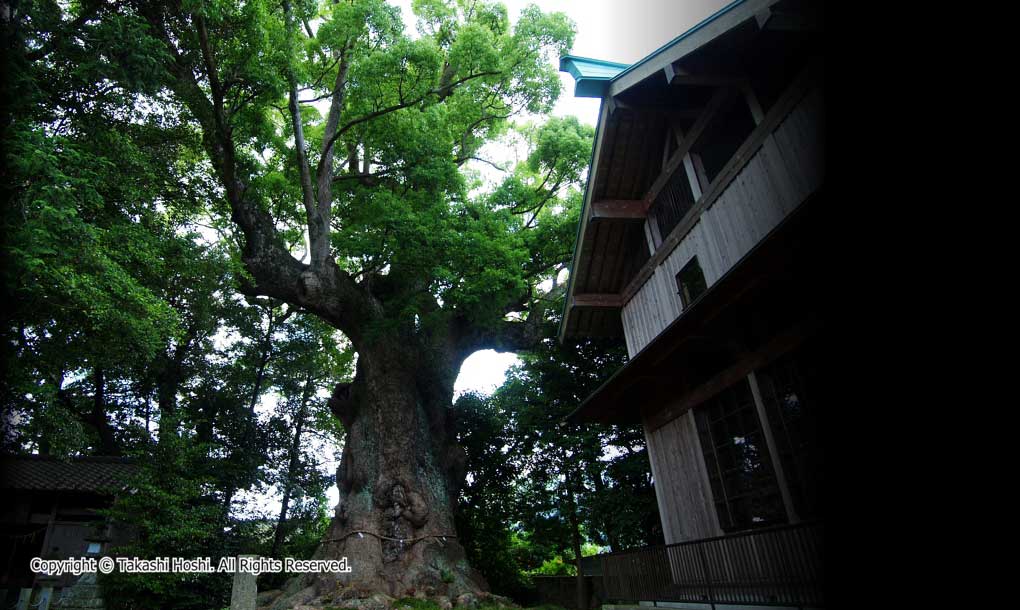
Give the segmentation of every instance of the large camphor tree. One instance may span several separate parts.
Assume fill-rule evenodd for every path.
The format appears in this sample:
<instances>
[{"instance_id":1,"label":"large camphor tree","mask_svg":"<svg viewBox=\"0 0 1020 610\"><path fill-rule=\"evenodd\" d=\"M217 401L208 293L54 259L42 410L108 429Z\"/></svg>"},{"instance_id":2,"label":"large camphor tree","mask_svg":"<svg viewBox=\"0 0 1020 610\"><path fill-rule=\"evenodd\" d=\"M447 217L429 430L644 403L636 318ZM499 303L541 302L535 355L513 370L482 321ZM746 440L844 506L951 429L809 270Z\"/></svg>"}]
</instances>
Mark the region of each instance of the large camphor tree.
<instances>
[{"instance_id":1,"label":"large camphor tree","mask_svg":"<svg viewBox=\"0 0 1020 610\"><path fill-rule=\"evenodd\" d=\"M413 0L417 36L407 36L399 9L379 0L111 1L80 0L68 3L37 1L9 5L9 21L27 61L58 61L62 52L93 58L101 70L94 88L134 95L136 108L150 123L199 132L205 155L180 159L194 182L210 191L209 218L223 239L234 243L236 281L243 294L280 300L341 330L358 352L354 381L335 388L330 405L347 432L337 479L341 499L318 555L349 558L352 573L312 578L318 594L458 595L483 591L486 583L468 565L456 536L452 512L464 472L464 454L452 438L451 405L454 382L466 357L481 349L526 350L540 340L539 326L553 298L538 288L561 271L570 254L577 220L578 185L590 152L591 129L571 120L553 120L523 132L532 150L495 189L478 188L484 145L506 134L514 115L547 113L560 91L554 60L572 46L573 28L565 16L527 7L512 24L503 5L470 0Z\"/></svg>"}]
</instances>

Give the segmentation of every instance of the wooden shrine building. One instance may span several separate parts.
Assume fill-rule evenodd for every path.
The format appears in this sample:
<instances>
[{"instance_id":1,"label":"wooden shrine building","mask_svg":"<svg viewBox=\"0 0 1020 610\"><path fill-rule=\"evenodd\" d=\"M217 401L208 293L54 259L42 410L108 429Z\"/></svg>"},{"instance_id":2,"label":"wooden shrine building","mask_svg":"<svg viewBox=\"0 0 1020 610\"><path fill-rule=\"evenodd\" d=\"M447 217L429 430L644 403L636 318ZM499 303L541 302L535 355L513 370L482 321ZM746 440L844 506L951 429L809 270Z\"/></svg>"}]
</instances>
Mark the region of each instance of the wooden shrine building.
<instances>
[{"instance_id":1,"label":"wooden shrine building","mask_svg":"<svg viewBox=\"0 0 1020 610\"><path fill-rule=\"evenodd\" d=\"M128 542L130 534L125 528L117 526L97 511L108 508L117 494L122 493L138 467L127 457L83 457L64 459L38 455L0 456L0 491L5 497L0 515L3 535L0 539L0 601L8 608L93 608L102 607L94 574L79 576L71 574L52 576L31 572L30 563L31 558L56 559L103 556L113 546Z\"/></svg>"},{"instance_id":2,"label":"wooden shrine building","mask_svg":"<svg viewBox=\"0 0 1020 610\"><path fill-rule=\"evenodd\" d=\"M561 329L561 338L620 337L626 344L630 361L570 416L573 421L642 424L645 433L667 547L603 555L603 597L614 600L822 606L823 455L819 421L831 395L827 267L834 249L825 193L825 73L822 1L737 0L631 67L572 55L561 59L561 69L574 75L577 94L602 100Z\"/></svg>"}]
</instances>

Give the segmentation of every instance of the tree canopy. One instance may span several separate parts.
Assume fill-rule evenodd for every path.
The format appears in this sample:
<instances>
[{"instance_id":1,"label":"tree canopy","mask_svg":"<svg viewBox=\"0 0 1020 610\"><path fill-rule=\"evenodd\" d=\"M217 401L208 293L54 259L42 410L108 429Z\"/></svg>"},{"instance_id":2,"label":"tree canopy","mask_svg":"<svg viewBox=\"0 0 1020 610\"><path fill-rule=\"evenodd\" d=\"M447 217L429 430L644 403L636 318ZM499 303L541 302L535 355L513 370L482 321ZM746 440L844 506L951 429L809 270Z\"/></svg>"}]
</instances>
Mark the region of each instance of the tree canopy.
<instances>
[{"instance_id":1,"label":"tree canopy","mask_svg":"<svg viewBox=\"0 0 1020 610\"><path fill-rule=\"evenodd\" d=\"M134 494L118 500L109 513L138 527L138 555L213 555L245 551L310 555L324 538L322 553L350 552L377 566L363 583L314 582L323 599L343 588L450 595L480 590L458 540L449 541L457 501L468 557L491 576L571 554L571 539L615 546L641 540L642 517L625 502L606 508L615 491L646 496L649 483L632 457L641 451L633 431L563 431L555 422L619 361L596 346L553 347L548 330L560 302L556 286L571 254L593 129L572 118L546 117L561 90L554 60L572 46L573 26L564 15L528 7L512 20L500 2L414 0L415 30L409 34L399 9L380 1L32 0L4 5L4 264L3 378L4 449L58 455L128 455L143 463ZM185 594L178 577L112 578L105 583L123 608L142 607L154 598L167 607L204 607L224 598L225 580L209 577ZM453 383L465 357L485 348L534 351L493 398L464 398L453 408ZM519 566L486 560L474 545L486 531L507 539L532 556ZM240 496L269 492L281 500L276 514L248 515L238 509ZM527 145L518 163L491 157L513 132ZM335 479L316 440L344 446ZM504 165L496 184L483 180L479 167ZM336 481L340 504L326 507L325 489ZM530 482L505 475L510 464L532 475ZM599 451L607 442L623 453L606 461ZM605 520L614 510L622 515L619 527Z\"/></svg>"},{"instance_id":2,"label":"tree canopy","mask_svg":"<svg viewBox=\"0 0 1020 610\"><path fill-rule=\"evenodd\" d=\"M471 559L491 578L494 589L517 598L527 598L531 574L573 575L577 559L607 548L613 551L662 543L662 534L641 428L567 423L566 417L626 360L622 347L606 340L582 340L561 345L556 342L556 321L544 325L545 338L536 349L522 355L522 364L511 369L504 383L490 396L466 394L457 399L458 437L468 451L468 481L461 495L458 516Z\"/></svg>"}]
</instances>

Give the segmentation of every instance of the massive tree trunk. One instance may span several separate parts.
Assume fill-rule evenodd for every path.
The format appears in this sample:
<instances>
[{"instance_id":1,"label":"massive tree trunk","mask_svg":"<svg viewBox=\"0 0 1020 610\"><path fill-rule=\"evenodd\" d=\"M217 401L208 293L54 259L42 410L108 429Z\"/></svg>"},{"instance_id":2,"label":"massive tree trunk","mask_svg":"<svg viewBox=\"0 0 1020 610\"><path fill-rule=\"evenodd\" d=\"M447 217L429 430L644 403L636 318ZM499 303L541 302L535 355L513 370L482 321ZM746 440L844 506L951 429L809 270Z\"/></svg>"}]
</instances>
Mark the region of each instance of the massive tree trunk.
<instances>
[{"instance_id":1,"label":"massive tree trunk","mask_svg":"<svg viewBox=\"0 0 1020 610\"><path fill-rule=\"evenodd\" d=\"M301 82L292 70L286 71L288 107L307 229L307 261L296 259L258 195L249 189L251 168L234 143L233 105L226 103L236 79L220 77L215 41L201 12L188 14L177 4L167 11L162 3L143 3L139 10L166 47L168 86L201 126L206 149L241 237L241 258L248 273L237 276L243 294L276 298L328 322L352 340L359 358L354 382L335 391L332 404L348 435L337 477L341 497L328 533L318 551L319 557L348 558L350 574L323 574L290 582L288 591L313 584L319 600L363 598L380 591L394 597L422 593L434 597L476 594L488 588L482 577L469 566L454 529L453 510L467 459L452 437L449 416L454 380L465 357L478 349L516 351L537 344L546 301L532 298L532 291L492 306L497 314L518 313L518 319L485 324L470 322L467 313L445 308L436 298L429 304L431 280L415 264L403 269L392 260L387 275L367 270L354 276L337 263L331 243L335 144L356 125L417 104L432 96L446 96L468 81L497 73L483 72L448 81L422 96L343 122L353 38L336 50L337 70L314 171L305 139L299 96ZM416 317L401 314L412 298L427 309L429 331L419 328ZM289 3L283 3L286 30L297 41L298 20ZM278 609L304 601L306 590L273 603ZM196 40L198 48L182 48L181 39ZM354 174L359 170L353 153L348 160Z\"/></svg>"},{"instance_id":2,"label":"massive tree trunk","mask_svg":"<svg viewBox=\"0 0 1020 610\"><path fill-rule=\"evenodd\" d=\"M483 576L471 569L456 534L453 513L457 494L463 479L466 455L453 441L449 415L455 377L462 359L413 347L413 342L390 336L370 341L358 351L357 373L353 383L338 385L329 404L348 432L337 477L340 498L331 525L316 555L323 558L348 558L350 574L322 574L306 579L303 585L314 585L317 595L324 600L364 598L380 592L393 597L421 595L454 599L465 594L478 595L488 588Z\"/></svg>"}]
</instances>

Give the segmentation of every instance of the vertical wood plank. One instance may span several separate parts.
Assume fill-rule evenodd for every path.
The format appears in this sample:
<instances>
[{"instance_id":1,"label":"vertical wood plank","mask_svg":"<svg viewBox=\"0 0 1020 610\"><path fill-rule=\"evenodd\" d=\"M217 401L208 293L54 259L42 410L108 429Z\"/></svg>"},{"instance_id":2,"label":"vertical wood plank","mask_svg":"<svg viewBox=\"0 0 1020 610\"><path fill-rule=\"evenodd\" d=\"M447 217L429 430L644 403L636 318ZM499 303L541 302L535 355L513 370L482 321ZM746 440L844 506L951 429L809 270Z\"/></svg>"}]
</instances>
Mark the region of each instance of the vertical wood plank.
<instances>
[{"instance_id":1,"label":"vertical wood plank","mask_svg":"<svg viewBox=\"0 0 1020 610\"><path fill-rule=\"evenodd\" d=\"M824 119L824 102L820 90L816 87L804 96L762 141L760 145L710 206L706 208L671 252L660 256L661 264L649 273L642 286L631 296L622 313L628 352L632 356L639 352L682 313L682 305L673 288L673 279L681 267L696 255L710 287L822 183L824 176L824 136L820 124ZM654 218L649 217L645 224L646 241L656 248L662 243ZM693 155L689 161L696 174L699 159Z\"/></svg>"},{"instance_id":2,"label":"vertical wood plank","mask_svg":"<svg viewBox=\"0 0 1020 610\"><path fill-rule=\"evenodd\" d=\"M785 509L790 523L796 523L800 522L789 488L787 479L767 415L755 372L753 371L748 374L748 379L763 434L780 490Z\"/></svg>"}]
</instances>

